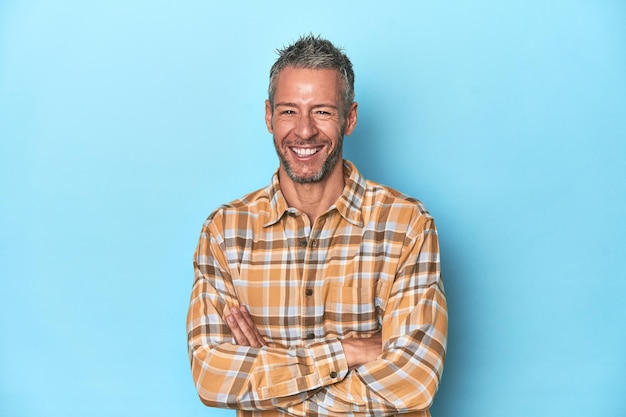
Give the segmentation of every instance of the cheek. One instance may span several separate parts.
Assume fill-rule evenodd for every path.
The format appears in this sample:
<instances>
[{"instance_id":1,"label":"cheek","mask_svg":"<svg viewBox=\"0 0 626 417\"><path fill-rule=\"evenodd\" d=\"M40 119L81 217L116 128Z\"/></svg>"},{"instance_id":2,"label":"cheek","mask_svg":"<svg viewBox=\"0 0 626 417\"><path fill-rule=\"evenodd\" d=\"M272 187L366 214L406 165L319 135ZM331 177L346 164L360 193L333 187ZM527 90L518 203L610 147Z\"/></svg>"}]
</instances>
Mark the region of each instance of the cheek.
<instances>
[{"instance_id":1,"label":"cheek","mask_svg":"<svg viewBox=\"0 0 626 417\"><path fill-rule=\"evenodd\" d=\"M319 128L319 131L326 137L335 142L339 141L342 135L343 127L339 124L332 123L334 124L329 124Z\"/></svg>"},{"instance_id":2,"label":"cheek","mask_svg":"<svg viewBox=\"0 0 626 417\"><path fill-rule=\"evenodd\" d=\"M278 119L274 119L272 125L274 137L275 136L279 138L283 138L287 136L294 128L294 122Z\"/></svg>"},{"instance_id":3,"label":"cheek","mask_svg":"<svg viewBox=\"0 0 626 417\"><path fill-rule=\"evenodd\" d=\"M287 131L283 125L279 123L274 123L273 126L273 130L272 132L275 138L280 139L284 138L285 134L286 130Z\"/></svg>"}]
</instances>

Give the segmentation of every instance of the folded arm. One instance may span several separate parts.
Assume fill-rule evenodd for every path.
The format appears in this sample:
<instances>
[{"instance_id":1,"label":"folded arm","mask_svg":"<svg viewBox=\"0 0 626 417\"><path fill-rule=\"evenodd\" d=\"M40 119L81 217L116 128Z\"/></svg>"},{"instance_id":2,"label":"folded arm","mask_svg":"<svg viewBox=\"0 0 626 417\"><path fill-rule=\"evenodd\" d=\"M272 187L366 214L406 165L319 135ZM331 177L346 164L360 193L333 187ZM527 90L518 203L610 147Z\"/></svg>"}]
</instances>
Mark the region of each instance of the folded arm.
<instances>
[{"instance_id":1,"label":"folded arm","mask_svg":"<svg viewBox=\"0 0 626 417\"><path fill-rule=\"evenodd\" d=\"M249 410L280 409L292 415L389 415L413 411L423 411L429 408L440 381L445 353L447 329L447 311L439 269L439 255L436 231L431 220L412 236L408 236L396 277L385 289L382 317L382 339L368 341L357 339L319 339L305 346L286 347L267 344L252 322L232 308L240 308L226 267L227 263L219 241L204 233L196 257L196 276L188 318L189 349L194 380L202 401L211 406ZM379 340L385 341L380 351L374 346Z\"/></svg>"},{"instance_id":2,"label":"folded arm","mask_svg":"<svg viewBox=\"0 0 626 417\"><path fill-rule=\"evenodd\" d=\"M300 403L313 396L317 391L342 379L350 371L340 341L336 339L325 340L319 339L303 346L281 346L274 344L268 345L259 333L250 336L254 343L240 344L242 336L230 330L227 319L232 308L240 308L228 269L225 255L220 240L204 228L194 260L195 268L195 279L187 319L188 346L193 376L199 396L206 405L225 408L235 408L243 410L258 410L284 408Z\"/></svg>"},{"instance_id":3,"label":"folded arm","mask_svg":"<svg viewBox=\"0 0 626 417\"><path fill-rule=\"evenodd\" d=\"M230 308L230 312L226 317L226 321L238 346L245 346L258 347L267 346L267 343L254 323L246 307L243 306ZM382 352L382 338L380 333L368 338L354 338L344 339L340 341L345 354L347 363L350 370L354 369L378 358Z\"/></svg>"}]
</instances>

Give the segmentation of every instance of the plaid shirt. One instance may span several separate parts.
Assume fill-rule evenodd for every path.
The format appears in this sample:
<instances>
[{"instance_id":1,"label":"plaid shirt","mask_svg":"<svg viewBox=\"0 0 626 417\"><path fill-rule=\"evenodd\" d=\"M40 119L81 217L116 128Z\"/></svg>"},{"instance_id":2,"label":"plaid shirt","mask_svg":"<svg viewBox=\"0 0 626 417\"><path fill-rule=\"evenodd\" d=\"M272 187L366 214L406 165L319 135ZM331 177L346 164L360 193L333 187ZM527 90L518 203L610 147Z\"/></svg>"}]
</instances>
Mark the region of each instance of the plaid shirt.
<instances>
[{"instance_id":1,"label":"plaid shirt","mask_svg":"<svg viewBox=\"0 0 626 417\"><path fill-rule=\"evenodd\" d=\"M350 162L344 160L345 188L338 201L311 224L302 212L288 206L280 190L277 173L271 185L217 209L204 223L194 259L195 275L187 321L188 343L193 377L201 400L210 406L240 409L238 416L385 416L410 412L412 416L430 416L428 410L441 378L446 347L447 309L440 272L438 239L433 219L419 202L396 191L364 179ZM256 348L236 345L224 318L230 307L245 305L268 346ZM366 338L382 331L383 352L379 359L349 371L340 340L353 337Z\"/></svg>"}]
</instances>

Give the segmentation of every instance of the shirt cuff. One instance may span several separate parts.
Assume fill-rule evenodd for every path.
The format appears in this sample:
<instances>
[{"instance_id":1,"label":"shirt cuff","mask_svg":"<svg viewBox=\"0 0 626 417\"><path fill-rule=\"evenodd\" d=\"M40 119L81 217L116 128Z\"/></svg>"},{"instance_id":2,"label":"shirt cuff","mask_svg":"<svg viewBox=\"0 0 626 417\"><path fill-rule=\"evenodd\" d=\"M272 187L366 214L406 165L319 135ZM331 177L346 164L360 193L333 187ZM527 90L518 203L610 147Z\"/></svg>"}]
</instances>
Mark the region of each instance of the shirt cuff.
<instances>
[{"instance_id":1,"label":"shirt cuff","mask_svg":"<svg viewBox=\"0 0 626 417\"><path fill-rule=\"evenodd\" d=\"M334 338L333 340L316 342L309 344L308 347L312 353L313 362L317 373L320 379L320 384L323 386L334 384L344 379L349 370L346 357L341 342Z\"/></svg>"}]
</instances>

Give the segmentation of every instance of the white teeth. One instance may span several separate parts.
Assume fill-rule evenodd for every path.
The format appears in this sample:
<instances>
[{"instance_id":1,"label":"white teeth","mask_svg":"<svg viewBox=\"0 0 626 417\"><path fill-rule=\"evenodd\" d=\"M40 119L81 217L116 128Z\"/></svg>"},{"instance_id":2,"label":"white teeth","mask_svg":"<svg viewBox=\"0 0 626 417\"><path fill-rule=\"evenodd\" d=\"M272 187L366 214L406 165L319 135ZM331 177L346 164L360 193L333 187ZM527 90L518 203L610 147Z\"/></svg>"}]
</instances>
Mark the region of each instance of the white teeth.
<instances>
[{"instance_id":1,"label":"white teeth","mask_svg":"<svg viewBox=\"0 0 626 417\"><path fill-rule=\"evenodd\" d=\"M307 157L312 155L318 152L318 148L292 148L293 151L300 157Z\"/></svg>"}]
</instances>

